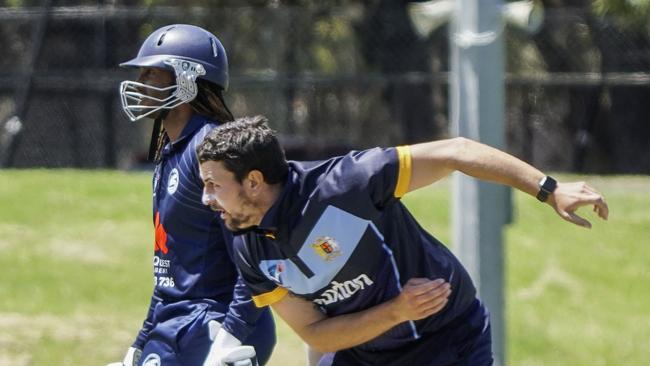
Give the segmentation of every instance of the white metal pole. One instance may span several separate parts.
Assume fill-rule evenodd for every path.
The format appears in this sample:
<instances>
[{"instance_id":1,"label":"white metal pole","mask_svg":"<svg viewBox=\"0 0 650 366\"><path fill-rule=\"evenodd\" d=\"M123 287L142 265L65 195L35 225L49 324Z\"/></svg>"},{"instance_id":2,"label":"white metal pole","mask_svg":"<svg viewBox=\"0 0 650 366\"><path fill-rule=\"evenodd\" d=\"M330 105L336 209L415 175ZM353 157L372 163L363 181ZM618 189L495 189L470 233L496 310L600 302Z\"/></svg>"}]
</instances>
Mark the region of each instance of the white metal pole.
<instances>
[{"instance_id":1,"label":"white metal pole","mask_svg":"<svg viewBox=\"0 0 650 366\"><path fill-rule=\"evenodd\" d=\"M452 127L452 135L468 137L498 148L504 148L504 51L502 37L503 22L501 11L502 0L456 0L450 31L451 43L451 67L450 100ZM506 222L509 210L509 190L505 187L482 182L456 172L453 178L453 238L455 250L475 281L480 296L490 311L495 365L505 366L504 267L502 240L502 227Z\"/></svg>"}]
</instances>

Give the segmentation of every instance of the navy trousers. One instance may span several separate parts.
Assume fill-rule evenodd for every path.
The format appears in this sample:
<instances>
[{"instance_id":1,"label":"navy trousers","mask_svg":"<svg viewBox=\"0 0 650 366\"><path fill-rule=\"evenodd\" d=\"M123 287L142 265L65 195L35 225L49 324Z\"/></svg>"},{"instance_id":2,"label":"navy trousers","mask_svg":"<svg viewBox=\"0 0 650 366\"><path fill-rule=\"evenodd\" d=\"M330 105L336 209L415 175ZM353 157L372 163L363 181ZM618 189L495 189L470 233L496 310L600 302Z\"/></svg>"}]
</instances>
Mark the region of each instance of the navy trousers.
<instances>
[{"instance_id":1,"label":"navy trousers","mask_svg":"<svg viewBox=\"0 0 650 366\"><path fill-rule=\"evenodd\" d=\"M189 301L182 301L177 303L158 306L155 311L154 326L143 349L142 356L139 362L138 366L202 366L209 351L212 342L210 338L208 323L212 320L222 322L225 316L226 306L217 306L203 302ZM242 344L253 346L256 351L259 364L264 365L269 359L276 342L275 326L270 310L266 310L260 317L254 330Z\"/></svg>"}]
</instances>

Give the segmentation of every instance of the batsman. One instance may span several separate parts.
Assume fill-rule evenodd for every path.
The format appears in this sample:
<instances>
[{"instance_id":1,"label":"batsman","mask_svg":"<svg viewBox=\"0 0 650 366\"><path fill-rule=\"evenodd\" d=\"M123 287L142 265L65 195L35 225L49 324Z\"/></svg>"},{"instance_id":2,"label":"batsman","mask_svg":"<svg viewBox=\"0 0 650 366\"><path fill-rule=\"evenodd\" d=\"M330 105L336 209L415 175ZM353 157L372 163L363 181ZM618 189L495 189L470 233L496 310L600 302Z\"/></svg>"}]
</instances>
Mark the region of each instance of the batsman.
<instances>
[{"instance_id":1,"label":"batsman","mask_svg":"<svg viewBox=\"0 0 650 366\"><path fill-rule=\"evenodd\" d=\"M195 149L209 131L219 125L229 123L233 117L224 100L223 93L228 87L228 62L225 50L218 38L203 28L185 24L173 24L156 29L143 43L136 57L120 65L129 68L138 68L139 74L137 81L123 81L120 86L122 108L132 121L148 118L154 120L149 159L155 163L152 186L153 209L152 219L155 235L153 259L153 291L149 309L140 331L122 361L113 365L136 366L223 366L234 364L242 366L267 363L275 343L275 329L270 310L255 308L250 293L241 281L232 259L232 235L224 229L219 216L201 203L202 188Z\"/></svg>"}]
</instances>

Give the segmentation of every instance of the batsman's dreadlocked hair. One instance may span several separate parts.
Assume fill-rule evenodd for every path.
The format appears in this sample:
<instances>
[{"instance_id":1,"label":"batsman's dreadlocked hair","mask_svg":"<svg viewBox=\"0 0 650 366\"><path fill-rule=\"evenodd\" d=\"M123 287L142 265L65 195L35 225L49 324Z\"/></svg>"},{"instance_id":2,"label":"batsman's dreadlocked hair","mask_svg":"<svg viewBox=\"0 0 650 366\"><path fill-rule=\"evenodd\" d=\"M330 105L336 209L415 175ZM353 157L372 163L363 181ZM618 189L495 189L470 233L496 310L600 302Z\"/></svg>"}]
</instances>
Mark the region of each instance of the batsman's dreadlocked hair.
<instances>
[{"instance_id":1,"label":"batsman's dreadlocked hair","mask_svg":"<svg viewBox=\"0 0 650 366\"><path fill-rule=\"evenodd\" d=\"M149 149L148 160L156 165L160 160L162 150L165 145L169 139L162 125L162 120L165 118L160 116L155 119L152 132ZM166 116L166 112L160 112Z\"/></svg>"},{"instance_id":2,"label":"batsman's dreadlocked hair","mask_svg":"<svg viewBox=\"0 0 650 366\"><path fill-rule=\"evenodd\" d=\"M198 91L197 96L189 103L195 113L222 123L230 122L234 120L233 115L225 103L223 96L223 88L213 83L203 79L196 79ZM149 160L157 164L160 160L163 147L170 141L162 125L162 121L167 116L168 110L163 110L160 115L155 121L150 144L149 155Z\"/></svg>"},{"instance_id":3,"label":"batsman's dreadlocked hair","mask_svg":"<svg viewBox=\"0 0 650 366\"><path fill-rule=\"evenodd\" d=\"M195 99L190 102L190 105L197 114L204 116L222 123L234 121L233 115L226 105L223 96L223 89L218 85L203 79L197 79L198 94Z\"/></svg>"}]
</instances>

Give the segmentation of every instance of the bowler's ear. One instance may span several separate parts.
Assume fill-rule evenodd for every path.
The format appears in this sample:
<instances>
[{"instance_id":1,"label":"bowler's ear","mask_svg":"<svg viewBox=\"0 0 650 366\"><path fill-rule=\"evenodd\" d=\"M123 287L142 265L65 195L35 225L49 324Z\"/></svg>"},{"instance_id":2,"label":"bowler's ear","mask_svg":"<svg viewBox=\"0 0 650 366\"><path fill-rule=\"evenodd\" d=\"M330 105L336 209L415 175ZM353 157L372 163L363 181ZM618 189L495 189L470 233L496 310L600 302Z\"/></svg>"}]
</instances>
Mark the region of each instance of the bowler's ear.
<instances>
[{"instance_id":1,"label":"bowler's ear","mask_svg":"<svg viewBox=\"0 0 650 366\"><path fill-rule=\"evenodd\" d=\"M258 170L253 170L248 173L245 181L243 182L246 189L250 191L248 192L254 194L259 192L261 187L264 182L264 177L262 172Z\"/></svg>"}]
</instances>

